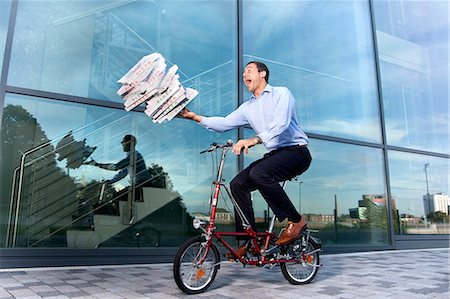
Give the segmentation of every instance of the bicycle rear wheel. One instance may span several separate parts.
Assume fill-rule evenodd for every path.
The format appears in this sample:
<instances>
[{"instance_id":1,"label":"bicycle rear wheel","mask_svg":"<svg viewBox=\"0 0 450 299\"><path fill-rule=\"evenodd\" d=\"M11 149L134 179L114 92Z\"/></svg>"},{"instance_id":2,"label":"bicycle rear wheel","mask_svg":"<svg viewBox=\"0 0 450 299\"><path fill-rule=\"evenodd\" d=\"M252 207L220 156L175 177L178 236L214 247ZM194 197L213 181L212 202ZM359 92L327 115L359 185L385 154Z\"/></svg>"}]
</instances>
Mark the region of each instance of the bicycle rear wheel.
<instances>
[{"instance_id":1,"label":"bicycle rear wheel","mask_svg":"<svg viewBox=\"0 0 450 299\"><path fill-rule=\"evenodd\" d=\"M306 235L302 235L302 237L288 245L287 251L286 253L287 259L295 259L297 262L281 263L280 265L283 275L290 283L295 285L304 284L310 283L314 278L317 273L320 261L319 260L319 252L320 250L310 239L306 245L306 249L304 246L302 248L302 241L307 239Z\"/></svg>"},{"instance_id":2,"label":"bicycle rear wheel","mask_svg":"<svg viewBox=\"0 0 450 299\"><path fill-rule=\"evenodd\" d=\"M219 253L215 245L210 242L209 249L204 237L196 237L188 240L180 247L175 257L173 271L175 282L182 291L187 294L196 294L204 292L213 282L220 266L220 260Z\"/></svg>"}]
</instances>

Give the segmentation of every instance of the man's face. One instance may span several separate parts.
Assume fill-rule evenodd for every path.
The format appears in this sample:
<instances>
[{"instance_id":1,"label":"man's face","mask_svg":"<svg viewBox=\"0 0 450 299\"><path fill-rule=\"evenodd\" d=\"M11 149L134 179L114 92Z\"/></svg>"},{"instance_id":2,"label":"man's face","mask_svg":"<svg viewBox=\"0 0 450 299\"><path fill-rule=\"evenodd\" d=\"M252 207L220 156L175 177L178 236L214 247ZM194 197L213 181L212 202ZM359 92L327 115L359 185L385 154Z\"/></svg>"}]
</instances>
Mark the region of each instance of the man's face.
<instances>
[{"instance_id":1,"label":"man's face","mask_svg":"<svg viewBox=\"0 0 450 299\"><path fill-rule=\"evenodd\" d=\"M121 143L123 147L123 151L128 152L130 151L131 145L131 141L127 141L123 140Z\"/></svg>"},{"instance_id":2,"label":"man's face","mask_svg":"<svg viewBox=\"0 0 450 299\"><path fill-rule=\"evenodd\" d=\"M266 74L264 71L260 72L259 73L257 67L253 62L245 67L243 75L243 80L249 92L253 93L262 85L266 83L264 78Z\"/></svg>"}]
</instances>

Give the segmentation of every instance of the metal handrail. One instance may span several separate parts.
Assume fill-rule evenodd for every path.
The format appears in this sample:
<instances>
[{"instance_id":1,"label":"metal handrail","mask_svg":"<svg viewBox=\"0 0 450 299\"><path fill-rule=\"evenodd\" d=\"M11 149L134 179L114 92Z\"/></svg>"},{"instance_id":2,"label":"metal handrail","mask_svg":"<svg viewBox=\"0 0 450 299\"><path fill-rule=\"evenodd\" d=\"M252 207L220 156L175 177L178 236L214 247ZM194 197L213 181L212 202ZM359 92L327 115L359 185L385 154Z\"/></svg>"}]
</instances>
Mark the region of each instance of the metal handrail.
<instances>
[{"instance_id":1,"label":"metal handrail","mask_svg":"<svg viewBox=\"0 0 450 299\"><path fill-rule=\"evenodd\" d=\"M107 201L90 211L85 213L69 222L69 223L61 227L49 234L41 238L30 245L30 247L32 247L41 242L47 238L59 232L68 227L79 220L82 219L87 216L104 207L108 204L112 203L113 201L117 201L118 197L111 199ZM148 180L140 184L135 188L138 188L142 186L146 183L155 179L161 176L165 172L160 172L160 173L154 176ZM128 194L132 191L128 190L123 194Z\"/></svg>"},{"instance_id":2,"label":"metal handrail","mask_svg":"<svg viewBox=\"0 0 450 299\"><path fill-rule=\"evenodd\" d=\"M6 246L15 247L17 235L19 219L21 196L22 198L22 189L24 173L25 168L55 152L56 148L26 163L25 162L27 156L47 146L52 145L52 143L63 138L67 135L67 133L52 140L49 140L29 150L22 154L20 166L13 171L15 172L19 169L19 177L17 187L17 196L16 201L14 206L15 184L16 176L14 176L13 187L11 195L10 204L10 215L8 225L6 240ZM101 121L113 115L115 113L111 113L93 122L86 125L79 127L71 132L77 132L96 124ZM85 135L86 136L90 135L98 131L103 128L112 125L110 123L104 126ZM117 122L130 116L127 115L113 122L113 123ZM12 212L12 207L15 207L15 212ZM69 143L62 147L62 148L71 144ZM12 233L9 232L12 230Z\"/></svg>"},{"instance_id":3,"label":"metal handrail","mask_svg":"<svg viewBox=\"0 0 450 299\"><path fill-rule=\"evenodd\" d=\"M13 227L12 242L10 246L15 247L16 240L17 234L18 220L19 214L19 210L21 198L23 178L24 172L24 168L26 156L39 150L47 146L51 145L51 141L48 141L36 147L27 151L23 154L21 159L19 175L18 192L16 204L16 209L14 217L14 223Z\"/></svg>"},{"instance_id":4,"label":"metal handrail","mask_svg":"<svg viewBox=\"0 0 450 299\"><path fill-rule=\"evenodd\" d=\"M15 186L16 181L17 173L20 167L16 167L16 168L13 172L13 179L10 197L10 204L8 220L8 224L9 226L12 222L13 206L14 202ZM11 227L8 227L7 229L6 240L6 247L10 246L9 245L10 235Z\"/></svg>"}]
</instances>

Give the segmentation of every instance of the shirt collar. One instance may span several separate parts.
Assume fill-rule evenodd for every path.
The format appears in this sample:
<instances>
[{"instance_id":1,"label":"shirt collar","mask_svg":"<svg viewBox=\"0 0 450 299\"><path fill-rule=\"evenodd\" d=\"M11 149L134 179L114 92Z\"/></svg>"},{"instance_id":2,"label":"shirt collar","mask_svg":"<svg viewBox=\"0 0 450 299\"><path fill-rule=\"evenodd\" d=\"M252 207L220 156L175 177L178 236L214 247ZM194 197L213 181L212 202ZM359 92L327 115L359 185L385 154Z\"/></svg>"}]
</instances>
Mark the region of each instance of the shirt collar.
<instances>
[{"instance_id":1,"label":"shirt collar","mask_svg":"<svg viewBox=\"0 0 450 299\"><path fill-rule=\"evenodd\" d=\"M265 93L267 93L265 92L271 93L273 88L271 85L267 84L266 85L264 89L261 94L261 96ZM256 99L256 97L253 93L250 99Z\"/></svg>"}]
</instances>

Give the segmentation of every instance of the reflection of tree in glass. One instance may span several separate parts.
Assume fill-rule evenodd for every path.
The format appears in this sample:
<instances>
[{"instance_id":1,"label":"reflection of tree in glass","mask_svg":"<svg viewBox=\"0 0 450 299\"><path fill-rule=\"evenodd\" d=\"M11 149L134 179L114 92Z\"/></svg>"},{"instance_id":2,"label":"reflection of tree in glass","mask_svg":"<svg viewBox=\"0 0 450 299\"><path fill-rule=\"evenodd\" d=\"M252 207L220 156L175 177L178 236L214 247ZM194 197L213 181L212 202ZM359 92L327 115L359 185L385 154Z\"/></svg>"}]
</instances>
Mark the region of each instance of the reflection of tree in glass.
<instances>
[{"instance_id":1,"label":"reflection of tree in glass","mask_svg":"<svg viewBox=\"0 0 450 299\"><path fill-rule=\"evenodd\" d=\"M366 220L360 223L360 227L377 228L382 228L384 229L388 227L386 210L386 206L382 205L378 205L369 199L363 198L363 206L367 208L363 211L363 215Z\"/></svg>"},{"instance_id":2,"label":"reflection of tree in glass","mask_svg":"<svg viewBox=\"0 0 450 299\"><path fill-rule=\"evenodd\" d=\"M77 209L76 188L73 179L57 166L56 157L53 151L54 147L50 143L27 157L26 162L34 161L25 168L20 205L19 228L18 239L16 244L20 246L28 246L34 242L48 235L52 231L56 230L65 225L69 225L72 218L72 211ZM19 105L8 105L4 108L1 133L1 153L2 157L1 178L2 193L1 204L8 206L13 172L20 164L22 154L29 150L45 143L49 140L39 123L26 109ZM54 246L56 242L65 243L64 238L53 236L40 243L47 246Z\"/></svg>"},{"instance_id":3,"label":"reflection of tree in glass","mask_svg":"<svg viewBox=\"0 0 450 299\"><path fill-rule=\"evenodd\" d=\"M173 185L167 172L164 171L162 166L157 165L159 164L152 163L148 168L150 175L151 179L147 186L159 188L166 188L170 190L173 190Z\"/></svg>"},{"instance_id":4,"label":"reflection of tree in glass","mask_svg":"<svg viewBox=\"0 0 450 299\"><path fill-rule=\"evenodd\" d=\"M437 211L435 212L430 213L427 215L427 219L433 223L437 223L435 224L442 223L449 223L450 219L450 216L445 213L441 211Z\"/></svg>"}]
</instances>

